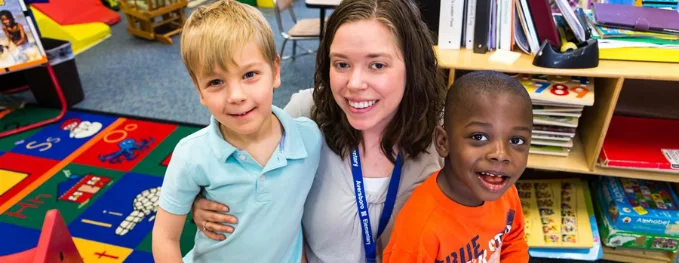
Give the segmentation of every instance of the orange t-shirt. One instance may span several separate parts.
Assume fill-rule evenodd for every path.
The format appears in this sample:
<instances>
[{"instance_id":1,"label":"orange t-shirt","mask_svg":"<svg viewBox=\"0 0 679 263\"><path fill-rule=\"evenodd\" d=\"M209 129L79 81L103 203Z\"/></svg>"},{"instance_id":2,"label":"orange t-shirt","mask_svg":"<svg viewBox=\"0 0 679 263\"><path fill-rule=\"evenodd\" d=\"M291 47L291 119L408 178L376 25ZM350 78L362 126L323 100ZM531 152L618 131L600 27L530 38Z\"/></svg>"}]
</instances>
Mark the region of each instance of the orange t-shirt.
<instances>
[{"instance_id":1,"label":"orange t-shirt","mask_svg":"<svg viewBox=\"0 0 679 263\"><path fill-rule=\"evenodd\" d=\"M529 261L528 246L524 238L524 219L516 187L512 186L500 199L492 202L486 202L480 207L468 207L457 203L445 196L438 186L436 180L439 172L435 172L421 186L416 189L397 216L390 240L384 252L383 263L402 262L434 262L449 263L484 262L523 263Z\"/></svg>"}]
</instances>

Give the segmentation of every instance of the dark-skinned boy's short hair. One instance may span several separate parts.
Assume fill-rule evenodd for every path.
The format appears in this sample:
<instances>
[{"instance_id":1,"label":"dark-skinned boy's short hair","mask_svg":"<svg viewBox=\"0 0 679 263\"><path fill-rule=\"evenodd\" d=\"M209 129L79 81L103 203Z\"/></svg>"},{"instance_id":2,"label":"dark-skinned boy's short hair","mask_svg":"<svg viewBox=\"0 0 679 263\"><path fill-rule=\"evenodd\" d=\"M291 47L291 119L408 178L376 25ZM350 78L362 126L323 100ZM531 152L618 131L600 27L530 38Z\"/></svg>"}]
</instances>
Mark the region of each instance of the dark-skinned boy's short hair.
<instances>
[{"instance_id":1,"label":"dark-skinned boy's short hair","mask_svg":"<svg viewBox=\"0 0 679 263\"><path fill-rule=\"evenodd\" d=\"M445 123L451 120L455 111L467 108L465 103L469 103L474 96L482 96L485 94L509 94L519 99L518 103L524 104L524 108L531 117L532 115L532 102L530 97L525 88L517 79L502 73L494 71L475 71L466 74L455 80L453 84L448 91L446 100L444 118L444 127L448 127Z\"/></svg>"}]
</instances>

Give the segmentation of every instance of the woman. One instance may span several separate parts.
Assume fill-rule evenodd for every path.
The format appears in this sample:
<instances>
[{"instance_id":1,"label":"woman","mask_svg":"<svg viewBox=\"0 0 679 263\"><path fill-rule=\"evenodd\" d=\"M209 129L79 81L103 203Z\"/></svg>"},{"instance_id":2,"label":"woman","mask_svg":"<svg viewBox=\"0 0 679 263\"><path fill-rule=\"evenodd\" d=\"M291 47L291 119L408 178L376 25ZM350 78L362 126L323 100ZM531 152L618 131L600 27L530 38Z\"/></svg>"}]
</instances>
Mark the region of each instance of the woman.
<instances>
[{"instance_id":1,"label":"woman","mask_svg":"<svg viewBox=\"0 0 679 263\"><path fill-rule=\"evenodd\" d=\"M422 21L415 5L411 1L395 0L343 0L329 18L325 35L319 46L312 96L304 91L292 98L285 110L293 116L310 116L319 126L324 135L326 144L322 150L319 167L311 190L307 198L303 222L308 262L362 262L380 258L381 252L388 242L394 218L415 187L422 183L430 174L441 167L439 158L432 146L433 131L439 120L446 88L438 68L429 31ZM226 211L225 206L199 198L194 205L194 219L206 235L216 239L222 235L214 233L234 231L232 227L220 223L235 223L234 218L216 211Z\"/></svg>"}]
</instances>

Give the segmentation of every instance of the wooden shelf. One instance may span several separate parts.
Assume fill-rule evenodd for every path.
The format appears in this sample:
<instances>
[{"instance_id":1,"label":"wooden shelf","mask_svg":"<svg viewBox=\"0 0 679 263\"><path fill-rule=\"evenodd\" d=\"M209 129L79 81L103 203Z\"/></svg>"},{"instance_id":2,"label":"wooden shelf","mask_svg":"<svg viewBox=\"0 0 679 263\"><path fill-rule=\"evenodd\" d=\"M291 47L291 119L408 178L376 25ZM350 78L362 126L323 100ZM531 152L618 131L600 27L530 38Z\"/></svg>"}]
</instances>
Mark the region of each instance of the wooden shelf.
<instances>
[{"instance_id":1,"label":"wooden shelf","mask_svg":"<svg viewBox=\"0 0 679 263\"><path fill-rule=\"evenodd\" d=\"M679 173L656 172L654 171L645 171L626 169L614 168L610 168L597 166L594 170L595 174L618 177L631 178L650 180L670 182L679 183Z\"/></svg>"},{"instance_id":2,"label":"wooden shelf","mask_svg":"<svg viewBox=\"0 0 679 263\"><path fill-rule=\"evenodd\" d=\"M679 81L679 63L666 63L644 62L600 60L598 68L586 69L555 69L532 66L533 56L521 53L520 58L511 65L488 61L493 52L488 52L485 54L477 54L472 51L467 49L451 50L439 50L437 45L435 49L440 67L464 70L493 70L505 72L554 75L599 77L616 78L620 77L636 79L664 80Z\"/></svg>"},{"instance_id":3,"label":"wooden shelf","mask_svg":"<svg viewBox=\"0 0 679 263\"><path fill-rule=\"evenodd\" d=\"M615 248L611 248L604 246L604 255L603 259L607 260L623 262L635 263L639 262L650 263L668 263L672 261L674 255L669 252L646 250L635 249Z\"/></svg>"}]
</instances>

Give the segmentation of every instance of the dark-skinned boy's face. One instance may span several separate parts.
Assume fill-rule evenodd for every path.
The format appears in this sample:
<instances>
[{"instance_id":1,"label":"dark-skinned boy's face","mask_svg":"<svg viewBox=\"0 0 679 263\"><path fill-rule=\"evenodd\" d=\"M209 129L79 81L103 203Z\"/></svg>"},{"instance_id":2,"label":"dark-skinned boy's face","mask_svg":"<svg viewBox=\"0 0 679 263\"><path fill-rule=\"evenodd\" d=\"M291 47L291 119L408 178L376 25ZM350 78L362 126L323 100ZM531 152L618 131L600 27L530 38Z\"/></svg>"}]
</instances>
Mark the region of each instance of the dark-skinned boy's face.
<instances>
[{"instance_id":1,"label":"dark-skinned boy's face","mask_svg":"<svg viewBox=\"0 0 679 263\"><path fill-rule=\"evenodd\" d=\"M512 94L493 94L489 93L481 95L469 95L462 104L454 107L455 113L449 114L454 120L446 120L447 131L437 126L436 137L437 149L440 155L445 158L449 166L447 180L449 184L457 184L457 186L450 185L450 189L465 187L469 190L457 191L469 196L457 196L462 199L479 204L484 201L493 201L498 199L515 183L526 168L531 137L532 121L532 112L526 109L526 102Z\"/></svg>"}]
</instances>

